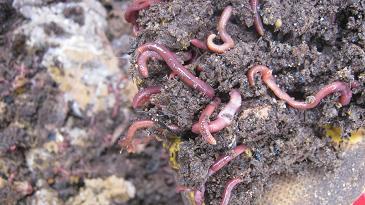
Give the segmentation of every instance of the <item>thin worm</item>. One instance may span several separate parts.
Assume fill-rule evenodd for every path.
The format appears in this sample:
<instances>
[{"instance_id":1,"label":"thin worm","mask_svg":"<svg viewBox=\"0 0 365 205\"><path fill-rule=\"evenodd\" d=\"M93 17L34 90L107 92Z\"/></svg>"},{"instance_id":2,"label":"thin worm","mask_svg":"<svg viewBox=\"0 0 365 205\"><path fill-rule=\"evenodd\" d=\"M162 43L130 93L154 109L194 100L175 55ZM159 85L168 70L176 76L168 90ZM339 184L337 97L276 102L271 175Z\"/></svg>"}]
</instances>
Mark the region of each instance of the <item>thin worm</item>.
<instances>
[{"instance_id":1,"label":"thin worm","mask_svg":"<svg viewBox=\"0 0 365 205\"><path fill-rule=\"evenodd\" d=\"M192 74L189 70L184 67L175 56L176 55L164 46L160 44L156 43L147 43L137 48L138 53L142 53L148 50L157 52L164 60L171 70L178 74L179 78L187 85L202 92L206 97L212 98L215 96L215 92L213 88L211 86Z\"/></svg>"},{"instance_id":2,"label":"thin worm","mask_svg":"<svg viewBox=\"0 0 365 205\"><path fill-rule=\"evenodd\" d=\"M209 125L208 120L209 118L220 103L221 100L217 97L201 112L200 118L199 116L199 121L193 125L192 130L195 133L200 133L205 141L206 141L210 144L216 144L216 141L211 134L209 130Z\"/></svg>"},{"instance_id":3,"label":"thin worm","mask_svg":"<svg viewBox=\"0 0 365 205\"><path fill-rule=\"evenodd\" d=\"M238 145L240 146L236 146L233 150L231 150L229 154L221 157L216 161L213 164L209 169L208 174L208 176L212 176L214 174L231 161L235 158L243 153L247 150L248 150L247 146L243 145Z\"/></svg>"},{"instance_id":4,"label":"thin worm","mask_svg":"<svg viewBox=\"0 0 365 205\"><path fill-rule=\"evenodd\" d=\"M234 189L236 185L243 182L243 180L239 178L234 178L230 180L226 185L220 205L228 205L232 190Z\"/></svg>"},{"instance_id":5,"label":"thin worm","mask_svg":"<svg viewBox=\"0 0 365 205\"><path fill-rule=\"evenodd\" d=\"M228 104L222 109L215 120L210 122L208 127L209 131L209 132L214 133L219 131L229 126L232 122L234 116L240 107L242 102L241 96L239 92L237 90L233 89L230 93L230 100ZM194 124L192 128L192 132L197 133L199 133L199 127L200 125L196 123L197 124ZM212 103L214 104L209 106L209 110L217 107L216 103ZM202 122L200 120L198 123ZM213 109L212 112L214 111Z\"/></svg>"},{"instance_id":6,"label":"thin worm","mask_svg":"<svg viewBox=\"0 0 365 205\"><path fill-rule=\"evenodd\" d=\"M200 49L207 50L209 50L206 43L200 40L196 39L192 39L190 42L191 44Z\"/></svg>"},{"instance_id":7,"label":"thin worm","mask_svg":"<svg viewBox=\"0 0 365 205\"><path fill-rule=\"evenodd\" d=\"M148 70L147 63L150 58L153 58L157 60L163 60L161 56L156 52L152 51L146 51L138 55L137 59L137 63L139 72L142 77L147 78L149 75Z\"/></svg>"},{"instance_id":8,"label":"thin worm","mask_svg":"<svg viewBox=\"0 0 365 205\"><path fill-rule=\"evenodd\" d=\"M161 2L161 0L136 0L131 3L126 10L125 15L125 19L127 22L132 24L134 25L138 24L136 22L138 14L139 11L143 9L147 8L154 4Z\"/></svg>"},{"instance_id":9,"label":"thin worm","mask_svg":"<svg viewBox=\"0 0 365 205\"><path fill-rule=\"evenodd\" d=\"M200 133L205 141L210 144L214 145L218 144L217 143L215 139L212 135L210 131L209 130L209 123L208 125L209 117L205 115L204 114L203 118L200 123Z\"/></svg>"},{"instance_id":10,"label":"thin worm","mask_svg":"<svg viewBox=\"0 0 365 205\"><path fill-rule=\"evenodd\" d=\"M155 60L163 60L163 59L157 52L148 50L143 52L137 56L137 64L140 75L145 78L149 77L148 66L147 67L148 61L151 58ZM182 52L180 53L181 57L177 56L174 52L174 57L183 62L191 60L193 56L191 52Z\"/></svg>"},{"instance_id":11,"label":"thin worm","mask_svg":"<svg viewBox=\"0 0 365 205\"><path fill-rule=\"evenodd\" d=\"M128 128L127 134L124 138L119 141L119 144L123 147L129 152L135 152L136 150L136 146L137 146L139 141L137 140L133 140L134 137L137 130L143 128L149 128L155 125L155 122L151 120L139 120L139 121L132 122L134 123Z\"/></svg>"},{"instance_id":12,"label":"thin worm","mask_svg":"<svg viewBox=\"0 0 365 205\"><path fill-rule=\"evenodd\" d=\"M221 157L213 163L213 165L209 168L207 178L213 175L232 160L236 158L236 157L240 155L248 149L245 145L239 145L233 149L226 155ZM204 201L205 185L206 180L201 186L201 187L194 192L194 200L196 205L202 205ZM223 197L227 197L227 196L226 192ZM229 195L228 198L229 200Z\"/></svg>"},{"instance_id":13,"label":"thin worm","mask_svg":"<svg viewBox=\"0 0 365 205\"><path fill-rule=\"evenodd\" d=\"M259 0L250 0L250 5L254 15L254 24L256 32L261 36L265 35L264 34L264 29L261 18L258 12L258 8Z\"/></svg>"},{"instance_id":14,"label":"thin worm","mask_svg":"<svg viewBox=\"0 0 365 205\"><path fill-rule=\"evenodd\" d=\"M133 108L136 109L141 107L147 102L150 100L151 95L157 94L161 92L161 87L159 86L151 86L140 90L134 97L132 103Z\"/></svg>"},{"instance_id":15,"label":"thin worm","mask_svg":"<svg viewBox=\"0 0 365 205\"><path fill-rule=\"evenodd\" d=\"M302 110L312 109L318 105L324 97L336 92L340 92L341 96L340 95L339 103L343 106L347 105L350 103L352 96L351 86L347 83L338 81L336 81L324 87L316 93L313 100L310 103L297 101L291 97L286 93L279 88L275 81L274 77L272 75L272 71L268 67L261 65L257 65L248 70L247 76L250 87L255 85L254 78L257 73L260 73L263 81L273 92L279 99L283 100L288 103L291 107Z\"/></svg>"},{"instance_id":16,"label":"thin worm","mask_svg":"<svg viewBox=\"0 0 365 205\"><path fill-rule=\"evenodd\" d=\"M195 205L202 205L204 203L204 199L205 187L203 186L199 189L201 190L196 190L194 193L194 197Z\"/></svg>"},{"instance_id":17,"label":"thin worm","mask_svg":"<svg viewBox=\"0 0 365 205\"><path fill-rule=\"evenodd\" d=\"M227 33L226 28L227 23L231 15L233 10L232 6L227 6L224 10L220 18L217 28L220 37L224 43L222 45L218 45L213 42L213 41L216 36L216 34L212 34L208 36L207 41L207 45L210 50L215 52L218 53L223 53L228 50L234 47L234 42L230 35Z\"/></svg>"}]
</instances>

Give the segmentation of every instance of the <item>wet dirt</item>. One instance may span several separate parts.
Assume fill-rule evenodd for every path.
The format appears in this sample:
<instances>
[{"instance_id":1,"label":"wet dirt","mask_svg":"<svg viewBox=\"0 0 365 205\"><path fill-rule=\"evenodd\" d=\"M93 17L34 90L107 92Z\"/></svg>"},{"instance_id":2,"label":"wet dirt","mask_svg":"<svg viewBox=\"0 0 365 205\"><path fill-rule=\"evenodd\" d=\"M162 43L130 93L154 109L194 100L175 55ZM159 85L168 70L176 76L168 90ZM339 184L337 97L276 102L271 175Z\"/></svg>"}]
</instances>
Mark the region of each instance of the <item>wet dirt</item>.
<instances>
[{"instance_id":1,"label":"wet dirt","mask_svg":"<svg viewBox=\"0 0 365 205\"><path fill-rule=\"evenodd\" d=\"M190 1L174 0L160 3L139 12L138 25L142 30L132 44L131 52L134 56L130 71L141 87L156 85L162 85L162 92L151 99L155 106L147 107L141 115L159 120L160 124L177 124L183 131L180 135L184 140L180 147L178 158L180 165L177 178L178 184L195 189L200 187L207 179L205 197L206 204L219 204L226 182L234 176L240 176L245 180L233 192L230 204L254 204L277 174L303 173L309 170L333 171L341 162L340 154L342 149L325 136L324 126L329 125L342 128L342 138L349 138L350 132L365 126L365 3L361 1L286 1L272 0L260 1L259 12L264 23L265 33L264 37L259 37L253 27L253 15L248 1L238 0L216 1ZM214 146L206 144L201 137L190 132L192 124L198 120L199 114L210 101L199 93L183 84L178 78L167 78L171 70L162 62L150 61L149 66L150 77L144 79L140 77L135 66L136 47L148 42L159 42L175 52L186 51L194 52L199 57L191 64L186 65L191 71L214 88L225 105L229 99L229 91L233 89L239 90L243 103L231 126L214 135L218 144ZM268 65L272 71L278 85L296 99L304 101L306 97L314 95L320 88L334 81L355 82L359 85L352 89L353 96L349 105L337 106L338 94L328 96L314 109L303 111L292 108L279 99L258 79L254 88L249 86L246 75L248 69L256 64ZM203 40L210 34L216 33L216 25L222 10L229 5L233 5L233 13L227 25L228 32L235 41L235 47L222 55L200 50L189 44L192 38ZM246 144L252 151L252 155L239 157L215 175L206 179L208 169L217 157L226 153L236 144ZM194 72L196 65L203 67L204 71ZM282 21L282 26L275 25L276 21ZM216 111L211 119L217 115Z\"/></svg>"},{"instance_id":2,"label":"wet dirt","mask_svg":"<svg viewBox=\"0 0 365 205\"><path fill-rule=\"evenodd\" d=\"M114 130L118 128L124 131L130 120L136 118L130 109L130 105L125 95L118 96L121 103L115 115L113 110L101 111L91 116L87 116L75 108L73 104L64 100L58 84L52 78L46 68L41 65L43 50L30 51L25 48L26 37L20 34L15 35L16 28L26 21L12 6L12 0L0 2L0 151L0 204L6 205L47 203L46 199L39 198L45 190L52 190L52 203L65 204L71 197L76 196L84 186L84 179L95 178L106 178L112 175L126 179L134 184L137 191L135 197L127 202L110 202L110 204L182 204L179 194L175 192L175 183L172 171L168 165L168 155L164 150L161 143L156 142L152 143L145 148L143 153L131 155L124 153L120 154L120 148L116 143L116 139L111 139ZM120 72L124 77L123 86L129 83L126 69L129 63L127 59L121 57L127 54L130 28L123 19L123 11L126 2L103 1L103 5L108 12L108 29L106 34L114 47L114 51L120 59ZM63 15L80 25L84 24L84 9L77 7L70 7L64 10ZM47 35L66 35L62 29L55 24L49 24L44 27ZM87 143L79 144L72 142L71 129L77 134L81 133L87 136ZM33 189L27 190L19 186L19 182L28 182ZM46 1L50 6L60 1Z\"/></svg>"}]
</instances>

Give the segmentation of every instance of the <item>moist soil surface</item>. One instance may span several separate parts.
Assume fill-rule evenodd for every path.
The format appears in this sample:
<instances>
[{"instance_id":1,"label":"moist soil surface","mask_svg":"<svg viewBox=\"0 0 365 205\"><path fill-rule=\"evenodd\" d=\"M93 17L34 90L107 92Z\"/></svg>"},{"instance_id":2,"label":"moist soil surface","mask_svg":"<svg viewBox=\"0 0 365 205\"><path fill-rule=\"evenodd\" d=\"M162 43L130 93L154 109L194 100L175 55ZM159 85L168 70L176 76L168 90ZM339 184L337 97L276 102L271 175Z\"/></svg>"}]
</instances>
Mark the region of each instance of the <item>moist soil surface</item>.
<instances>
[{"instance_id":1,"label":"moist soil surface","mask_svg":"<svg viewBox=\"0 0 365 205\"><path fill-rule=\"evenodd\" d=\"M177 184L194 189L198 189L205 184L205 204L219 204L226 182L236 176L245 180L235 188L229 204L254 204L278 174L301 173L310 170L333 171L341 162L341 147L334 144L325 134L325 126L341 128L342 140L350 137L350 132L364 126L365 108L365 3L361 1L317 1L307 0L301 1L291 0L287 1L271 0L260 1L259 12L264 23L265 33L261 38L256 32L253 25L253 13L247 0L206 1L200 0L189 1L181 0L174 0L156 4L140 12L137 22L140 30L132 46L131 53L134 57L130 71L138 81L140 88L161 84L162 92L152 98L151 105L140 112L141 116L154 118L162 126L172 124L178 125L182 132L174 133L183 139L177 158L180 167L177 173ZM136 67L136 47L149 42L156 42L164 45L178 54L182 52L192 52L196 57L193 61L184 64L190 71L213 87L223 102L210 119L215 119L216 115L229 100L229 92L236 88L242 96L242 105L230 126L214 135L218 145L208 145L201 136L191 133L192 124L198 121L199 114L211 100L205 97L197 91L185 85L177 78L169 78L170 70L163 61L149 61L149 78L141 78ZM260 79L256 77L256 86L250 87L246 76L248 69L257 64L266 65L271 69L280 88L299 101L307 100L327 84L338 81L354 84L351 102L345 106L338 105L339 93L328 95L316 108L304 111L292 108L275 96ZM227 25L227 31L234 40L236 46L223 54L219 54L197 48L190 44L191 39L205 40L208 35L217 33L217 23L224 8L230 4L233 8L233 13ZM216 159L239 144L244 144L251 149L251 153L238 157L213 176L207 177L208 169ZM204 71L195 71L199 65ZM173 134L167 134L167 138Z\"/></svg>"}]
</instances>

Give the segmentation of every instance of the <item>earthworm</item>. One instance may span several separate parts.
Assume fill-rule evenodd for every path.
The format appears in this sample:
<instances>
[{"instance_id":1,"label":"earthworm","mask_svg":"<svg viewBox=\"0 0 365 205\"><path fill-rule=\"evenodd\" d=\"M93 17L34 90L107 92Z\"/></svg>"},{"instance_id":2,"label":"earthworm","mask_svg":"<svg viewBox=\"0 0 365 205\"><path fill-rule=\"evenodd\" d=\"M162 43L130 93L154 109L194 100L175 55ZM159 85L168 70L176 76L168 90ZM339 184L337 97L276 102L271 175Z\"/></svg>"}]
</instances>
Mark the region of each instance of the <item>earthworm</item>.
<instances>
[{"instance_id":1,"label":"earthworm","mask_svg":"<svg viewBox=\"0 0 365 205\"><path fill-rule=\"evenodd\" d=\"M126 21L131 24L136 25L137 16L139 11L148 7L154 4L161 2L161 0L134 0L131 5L130 4L126 10L125 15L125 17L124 15Z\"/></svg>"},{"instance_id":2,"label":"earthworm","mask_svg":"<svg viewBox=\"0 0 365 205\"><path fill-rule=\"evenodd\" d=\"M208 97L212 99L215 95L215 92L213 88L208 84L201 80L197 77L193 75L190 71L183 66L175 56L176 55L164 46L160 44L156 43L147 43L137 48L138 53L142 53L148 50L157 52L164 60L171 70L178 74L179 78L187 85L193 88L198 90Z\"/></svg>"},{"instance_id":3,"label":"earthworm","mask_svg":"<svg viewBox=\"0 0 365 205\"><path fill-rule=\"evenodd\" d=\"M354 205L361 205L365 204L365 192L361 194L356 200L353 204Z\"/></svg>"},{"instance_id":4,"label":"earthworm","mask_svg":"<svg viewBox=\"0 0 365 205\"><path fill-rule=\"evenodd\" d=\"M221 201L220 205L228 205L228 204L231 194L232 191L236 185L243 182L243 180L239 178L234 178L230 180L226 185L223 195L222 201Z\"/></svg>"},{"instance_id":5,"label":"earthworm","mask_svg":"<svg viewBox=\"0 0 365 205\"><path fill-rule=\"evenodd\" d=\"M209 130L209 125L208 120L211 115L220 103L220 99L217 97L201 112L200 118L199 116L199 121L193 125L192 130L195 133L200 133L205 141L206 141L210 144L216 144L216 140L214 138L211 134Z\"/></svg>"},{"instance_id":6,"label":"earthworm","mask_svg":"<svg viewBox=\"0 0 365 205\"><path fill-rule=\"evenodd\" d=\"M139 73L140 73L142 77L147 78L149 76L148 72L147 63L150 58L153 58L159 60L163 60L161 56L157 53L153 51L144 51L143 53L139 54L137 58L137 62Z\"/></svg>"},{"instance_id":7,"label":"earthworm","mask_svg":"<svg viewBox=\"0 0 365 205\"><path fill-rule=\"evenodd\" d=\"M139 90L139 92L134 96L132 104L133 108L136 109L141 107L147 102L150 100L151 95L157 94L161 92L161 87L159 86L152 86Z\"/></svg>"},{"instance_id":8,"label":"earthworm","mask_svg":"<svg viewBox=\"0 0 365 205\"><path fill-rule=\"evenodd\" d=\"M157 60L163 60L163 58L156 52L147 50L138 55L137 60L138 70L142 77L146 78L149 76L148 71L147 63L150 58ZM193 56L191 52L182 52L181 54L181 58L179 57L174 53L174 57L182 62L188 61L192 59Z\"/></svg>"},{"instance_id":9,"label":"earthworm","mask_svg":"<svg viewBox=\"0 0 365 205\"><path fill-rule=\"evenodd\" d=\"M227 23L232 13L233 8L231 7L233 6L227 6L224 10L219 21L217 28L220 37L224 43L222 45L218 45L213 42L213 41L216 36L216 34L212 34L208 36L207 41L207 45L210 50L219 53L223 53L228 50L234 47L234 42L230 35L227 33L226 28Z\"/></svg>"},{"instance_id":10,"label":"earthworm","mask_svg":"<svg viewBox=\"0 0 365 205\"><path fill-rule=\"evenodd\" d=\"M341 94L339 102L342 106L344 106L350 103L352 96L351 86L344 82L336 81L324 87L316 93L313 100L310 103L297 101L291 97L286 93L279 88L275 81L274 77L272 75L272 71L268 67L261 65L256 65L249 70L247 74L248 80L250 86L255 86L254 78L255 74L260 73L263 81L274 93L278 98L283 100L288 103L291 107L302 110L310 109L316 107L324 97L336 92L340 92Z\"/></svg>"},{"instance_id":11,"label":"earthworm","mask_svg":"<svg viewBox=\"0 0 365 205\"><path fill-rule=\"evenodd\" d=\"M244 152L249 149L244 145L240 145L232 149L228 155L221 157L215 162L213 164L209 169L208 172L208 177L212 176L212 175L218 171L232 160ZM205 181L202 186L194 192L194 196L195 204L198 205L202 205L204 201L205 185ZM229 182L223 195L223 199L228 201L230 197L230 193L236 184L232 184L234 183L231 184L231 186Z\"/></svg>"},{"instance_id":12,"label":"earthworm","mask_svg":"<svg viewBox=\"0 0 365 205\"><path fill-rule=\"evenodd\" d=\"M194 197L195 205L202 205L204 203L204 199L205 187L203 186L199 189L201 190L196 190L194 193Z\"/></svg>"},{"instance_id":13,"label":"earthworm","mask_svg":"<svg viewBox=\"0 0 365 205\"><path fill-rule=\"evenodd\" d=\"M209 121L209 117L205 115L202 116L203 118L200 123L200 133L205 141L210 144L215 145L216 145L216 141L215 138L214 138L209 130L209 126L208 121Z\"/></svg>"},{"instance_id":14,"label":"earthworm","mask_svg":"<svg viewBox=\"0 0 365 205\"><path fill-rule=\"evenodd\" d=\"M259 0L250 0L250 5L254 15L254 23L255 29L258 34L262 36L264 35L264 29L261 18L258 12L258 8Z\"/></svg>"},{"instance_id":15,"label":"earthworm","mask_svg":"<svg viewBox=\"0 0 365 205\"><path fill-rule=\"evenodd\" d=\"M240 146L236 146L233 150L231 150L229 154L221 157L216 161L213 164L209 169L208 173L208 177L213 175L214 174L227 164L232 160L247 150L248 150L247 146L243 145L238 145Z\"/></svg>"},{"instance_id":16,"label":"earthworm","mask_svg":"<svg viewBox=\"0 0 365 205\"><path fill-rule=\"evenodd\" d=\"M132 29L132 33L134 37L137 37L139 35L140 29L138 25L133 25Z\"/></svg>"},{"instance_id":17,"label":"earthworm","mask_svg":"<svg viewBox=\"0 0 365 205\"><path fill-rule=\"evenodd\" d=\"M204 131L207 132L214 133L219 131L230 125L235 114L237 112L241 105L242 101L240 93L237 90L233 89L230 93L230 100L227 105L223 108L214 121L209 122L208 130ZM199 133L202 119L200 119L198 123L194 124L192 128L192 132L197 133ZM216 106L218 106L214 102L213 105L209 105L209 110L213 112ZM202 114L204 115L205 113L203 110Z\"/></svg>"},{"instance_id":18,"label":"earthworm","mask_svg":"<svg viewBox=\"0 0 365 205\"><path fill-rule=\"evenodd\" d=\"M191 44L200 49L207 50L209 50L206 43L198 39L192 39L190 42Z\"/></svg>"},{"instance_id":19,"label":"earthworm","mask_svg":"<svg viewBox=\"0 0 365 205\"><path fill-rule=\"evenodd\" d=\"M119 144L123 147L125 147L128 152L135 152L137 143L134 141L133 140L135 133L138 129L145 128L149 128L155 125L155 122L151 120L139 120L139 121L132 122L134 123L128 128L127 134L124 138L120 140Z\"/></svg>"}]
</instances>

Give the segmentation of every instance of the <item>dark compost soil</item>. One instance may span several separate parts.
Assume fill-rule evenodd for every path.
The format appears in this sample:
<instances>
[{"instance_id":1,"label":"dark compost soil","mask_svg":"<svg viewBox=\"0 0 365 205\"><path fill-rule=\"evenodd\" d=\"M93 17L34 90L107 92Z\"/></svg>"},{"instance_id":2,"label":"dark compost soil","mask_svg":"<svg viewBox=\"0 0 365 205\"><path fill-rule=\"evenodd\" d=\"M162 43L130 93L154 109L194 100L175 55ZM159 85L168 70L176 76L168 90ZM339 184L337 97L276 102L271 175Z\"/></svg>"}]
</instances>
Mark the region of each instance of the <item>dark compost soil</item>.
<instances>
[{"instance_id":1,"label":"dark compost soil","mask_svg":"<svg viewBox=\"0 0 365 205\"><path fill-rule=\"evenodd\" d=\"M84 185L84 178L103 178L113 175L124 178L132 182L136 188L136 196L131 200L122 204L182 204L181 199L174 189L175 184L172 172L168 165L168 156L160 143L153 143L145 148L144 152L138 155L120 154L120 146L108 143L106 136L110 135L120 124L126 127L133 116L123 96L123 102L118 116L112 118L112 110L99 112L90 117L83 117L72 111L71 105L63 101L58 85L51 77L45 68L40 65L43 54L42 50L27 52L25 45L26 37L20 34L15 35L14 31L21 23L26 21L12 6L12 0L0 1L0 146L0 204L5 205L26 204L47 203L46 197L38 199L35 193L41 190L51 190L56 193L57 199L51 195L52 204L65 204L70 197L75 196ZM130 32L130 28L122 18L122 10L127 2L118 2L106 1L102 3L108 12L108 21L109 25L107 35L110 41L116 40ZM71 120L74 128L87 130L89 144L85 146L71 146L68 142L68 136L61 142L57 141L58 130L67 125ZM34 161L40 169L31 169L26 160L32 151L41 149L51 143L56 144L52 149L52 160L43 162L41 157ZM83 25L83 10L70 8L64 11L64 15ZM128 41L114 51L121 56L128 52ZM51 25L44 28L50 33L57 35L63 33L57 27ZM62 1L45 1L45 4L51 5ZM121 59L121 68L125 67L126 61ZM121 73L126 77L126 70L121 69ZM110 204L121 204L116 202L110 202ZM22 183L28 186L19 187Z\"/></svg>"},{"instance_id":2,"label":"dark compost soil","mask_svg":"<svg viewBox=\"0 0 365 205\"><path fill-rule=\"evenodd\" d=\"M178 156L179 167L177 179L179 184L193 188L199 188L206 179L208 169L218 156L228 151L236 144L245 144L252 149L252 157L240 157L215 175L209 178L206 184L205 200L207 204L219 204L225 183L234 176L243 176L244 182L234 189L230 204L253 204L260 196L275 175L285 173L299 173L309 170L333 170L341 161L339 154L342 150L331 143L329 138L325 137L324 126L329 125L342 128L342 138L348 137L350 132L365 125L365 1L334 1L290 0L286 1L272 0L260 1L260 10L266 32L263 37L259 37L253 27L253 16L248 0L196 0L192 1L174 0L156 4L145 10L139 12L138 24L142 30L131 47L135 57L134 49L147 42L158 42L176 52L191 51L197 53L198 57L194 63L186 66L193 72L197 64L205 69L195 74L214 88L225 104L229 99L228 93L233 88L238 89L243 99L243 104L232 125L214 135L218 142L215 146L206 144L201 137L190 132L191 127L198 119L200 111L211 101L187 86L178 79L169 79L168 75L170 71L163 62L149 61L150 78L140 79L138 72L132 64L131 71L140 82L140 87L162 84L163 92L152 99L153 104L158 105L149 107L144 115L156 118L163 124L176 124L185 131L180 134L183 139ZM314 109L302 111L290 107L280 100L260 81L255 88L249 87L246 76L248 69L257 63L270 66L280 87L298 100L304 100L309 96L314 95L321 87L335 81L356 82L360 85L353 90L353 96L350 104L342 107L337 104L338 94L328 96ZM202 51L189 44L192 38L204 40L209 34L216 33L216 25L222 10L229 5L233 5L233 14L227 26L228 32L235 41L235 47L223 54ZM280 19L282 23L282 27L275 27L275 22Z\"/></svg>"}]
</instances>

